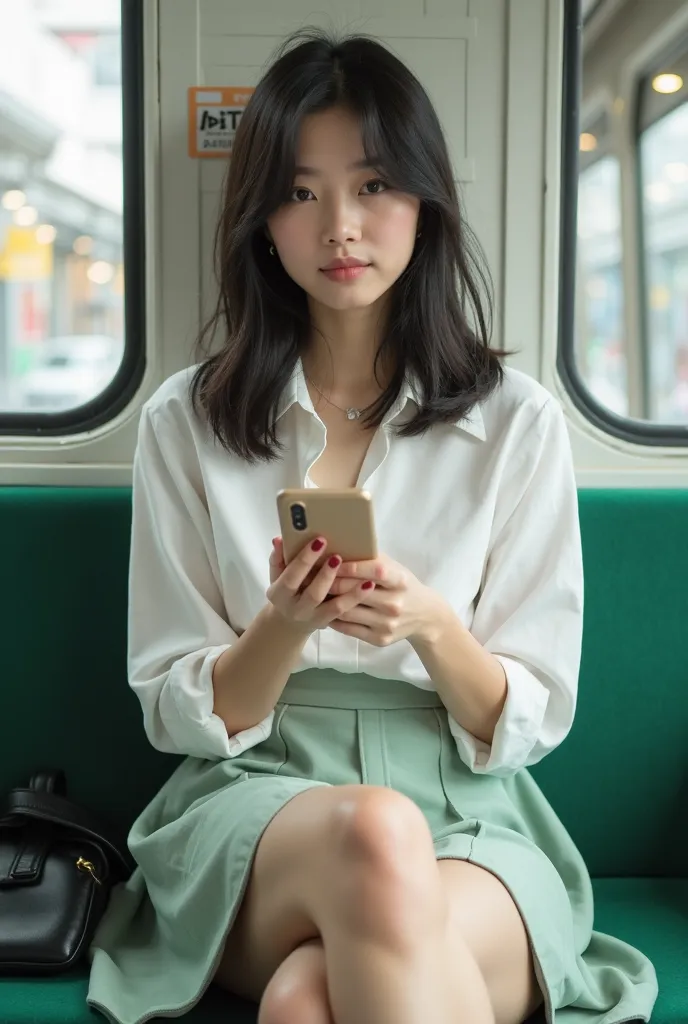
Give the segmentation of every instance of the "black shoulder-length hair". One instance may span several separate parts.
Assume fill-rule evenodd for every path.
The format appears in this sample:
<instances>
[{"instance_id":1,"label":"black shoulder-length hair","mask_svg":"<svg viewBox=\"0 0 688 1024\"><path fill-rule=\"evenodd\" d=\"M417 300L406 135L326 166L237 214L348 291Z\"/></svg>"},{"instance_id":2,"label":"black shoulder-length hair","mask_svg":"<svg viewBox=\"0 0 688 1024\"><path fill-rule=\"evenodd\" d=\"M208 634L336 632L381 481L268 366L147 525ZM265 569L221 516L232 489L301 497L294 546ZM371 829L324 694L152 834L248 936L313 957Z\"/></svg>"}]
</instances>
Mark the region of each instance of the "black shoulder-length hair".
<instances>
[{"instance_id":1,"label":"black shoulder-length hair","mask_svg":"<svg viewBox=\"0 0 688 1024\"><path fill-rule=\"evenodd\" d=\"M411 261L391 289L388 321L376 358L391 356L396 370L390 384L361 421L377 427L397 397L406 374L413 375L420 385L420 405L413 417L397 430L400 436L418 435L437 423L458 421L502 382L502 352L489 347L492 306L491 279L475 237L462 218L452 168L441 126L426 91L407 67L382 44L365 36L338 37L308 28L288 37L251 96L237 128L215 239L215 262L220 291L216 308L197 341L202 360L192 378L191 393L196 413L204 413L215 437L228 450L250 462L275 460L283 449L276 435L275 417L279 399L308 340L310 323L306 292L289 277L278 259L270 254L265 222L292 194L299 130L306 115L341 105L358 117L366 156L389 185L420 198L419 232ZM219 330L223 345L214 355L209 350Z\"/></svg>"}]
</instances>

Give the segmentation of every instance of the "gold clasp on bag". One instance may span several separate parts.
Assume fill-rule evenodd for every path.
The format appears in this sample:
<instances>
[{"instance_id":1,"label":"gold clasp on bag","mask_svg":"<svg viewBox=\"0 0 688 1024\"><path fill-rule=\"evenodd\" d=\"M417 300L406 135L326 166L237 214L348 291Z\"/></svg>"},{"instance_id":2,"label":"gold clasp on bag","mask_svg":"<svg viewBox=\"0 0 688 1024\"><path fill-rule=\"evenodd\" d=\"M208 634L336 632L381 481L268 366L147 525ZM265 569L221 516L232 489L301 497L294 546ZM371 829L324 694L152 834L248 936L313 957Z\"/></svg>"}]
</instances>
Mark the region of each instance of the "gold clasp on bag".
<instances>
[{"instance_id":1,"label":"gold clasp on bag","mask_svg":"<svg viewBox=\"0 0 688 1024\"><path fill-rule=\"evenodd\" d=\"M97 876L95 872L94 866L91 861L86 860L81 857L76 861L76 866L78 870L89 873L98 885L102 884L101 880Z\"/></svg>"}]
</instances>

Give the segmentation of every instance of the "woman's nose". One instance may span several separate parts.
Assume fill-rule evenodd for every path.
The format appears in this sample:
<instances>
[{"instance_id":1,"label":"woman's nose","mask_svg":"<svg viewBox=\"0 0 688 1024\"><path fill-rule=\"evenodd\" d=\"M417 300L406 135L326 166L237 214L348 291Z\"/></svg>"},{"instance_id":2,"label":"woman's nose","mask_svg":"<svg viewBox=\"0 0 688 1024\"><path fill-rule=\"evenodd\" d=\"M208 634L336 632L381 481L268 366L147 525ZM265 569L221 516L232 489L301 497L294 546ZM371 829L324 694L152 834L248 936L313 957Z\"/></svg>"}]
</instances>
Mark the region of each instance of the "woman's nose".
<instances>
[{"instance_id":1,"label":"woman's nose","mask_svg":"<svg viewBox=\"0 0 688 1024\"><path fill-rule=\"evenodd\" d=\"M349 202L341 200L329 205L323 227L323 242L329 245L350 243L361 239L361 226L360 217Z\"/></svg>"}]
</instances>

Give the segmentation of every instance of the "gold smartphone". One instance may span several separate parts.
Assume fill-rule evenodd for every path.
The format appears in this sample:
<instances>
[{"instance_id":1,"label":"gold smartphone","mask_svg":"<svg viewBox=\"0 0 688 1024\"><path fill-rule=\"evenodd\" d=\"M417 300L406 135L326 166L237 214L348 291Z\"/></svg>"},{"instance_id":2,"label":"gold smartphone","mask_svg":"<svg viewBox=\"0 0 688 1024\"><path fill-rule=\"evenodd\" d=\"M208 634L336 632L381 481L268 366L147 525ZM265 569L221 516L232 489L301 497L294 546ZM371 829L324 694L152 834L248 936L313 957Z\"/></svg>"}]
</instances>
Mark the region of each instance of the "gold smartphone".
<instances>
[{"instance_id":1,"label":"gold smartphone","mask_svg":"<svg viewBox=\"0 0 688 1024\"><path fill-rule=\"evenodd\" d=\"M371 495L357 488L335 489L308 489L283 489L276 495L285 562L289 562L304 546L319 536L327 540L327 545L321 557L316 564L316 569L333 553L339 554L344 561L357 561L377 558L377 543Z\"/></svg>"}]
</instances>

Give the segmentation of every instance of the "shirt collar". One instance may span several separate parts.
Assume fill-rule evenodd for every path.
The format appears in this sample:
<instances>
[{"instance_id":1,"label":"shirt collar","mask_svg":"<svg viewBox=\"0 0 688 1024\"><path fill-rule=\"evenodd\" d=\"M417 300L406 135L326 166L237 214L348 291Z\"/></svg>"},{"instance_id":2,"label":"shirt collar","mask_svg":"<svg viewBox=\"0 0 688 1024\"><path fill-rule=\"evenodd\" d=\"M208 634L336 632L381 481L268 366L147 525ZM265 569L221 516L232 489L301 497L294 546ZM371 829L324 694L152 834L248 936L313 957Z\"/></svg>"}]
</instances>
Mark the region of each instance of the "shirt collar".
<instances>
[{"instance_id":1,"label":"shirt collar","mask_svg":"<svg viewBox=\"0 0 688 1024\"><path fill-rule=\"evenodd\" d=\"M279 400L275 422L281 418L292 405L298 404L306 411L315 415L315 410L307 387L301 358L298 358L290 379L285 387ZM419 405L420 388L416 376L406 378L395 403L384 418L386 423L397 417L405 408L409 400ZM486 437L483 417L479 405L475 404L467 415L453 422L452 425L478 439L484 441Z\"/></svg>"},{"instance_id":2,"label":"shirt collar","mask_svg":"<svg viewBox=\"0 0 688 1024\"><path fill-rule=\"evenodd\" d=\"M299 357L290 378L282 392L277 407L275 423L283 416L292 405L299 403L307 412L315 413L305 381L301 359Z\"/></svg>"}]
</instances>

